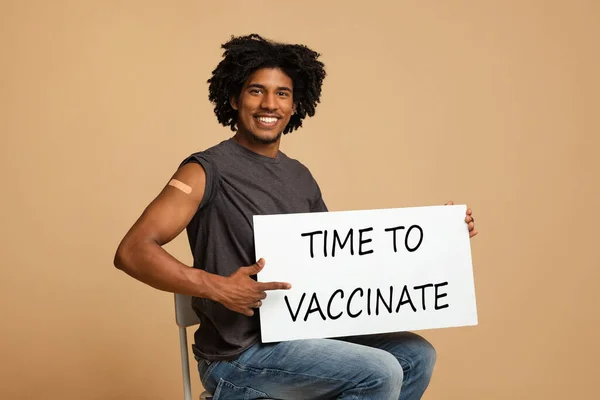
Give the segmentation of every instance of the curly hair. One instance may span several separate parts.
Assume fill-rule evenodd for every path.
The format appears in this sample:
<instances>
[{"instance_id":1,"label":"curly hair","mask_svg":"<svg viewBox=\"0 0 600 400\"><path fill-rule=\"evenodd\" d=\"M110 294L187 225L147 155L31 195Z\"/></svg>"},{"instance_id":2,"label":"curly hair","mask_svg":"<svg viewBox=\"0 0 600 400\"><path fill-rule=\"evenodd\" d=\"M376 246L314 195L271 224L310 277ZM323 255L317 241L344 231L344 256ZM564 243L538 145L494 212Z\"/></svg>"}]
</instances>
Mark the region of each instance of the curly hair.
<instances>
[{"instance_id":1,"label":"curly hair","mask_svg":"<svg viewBox=\"0 0 600 400\"><path fill-rule=\"evenodd\" d=\"M320 54L303 45L278 43L263 38L257 34L252 34L233 38L220 46L225 49L223 59L212 72L212 77L208 80L209 86L209 99L214 105L214 111L220 124L230 127L235 132L237 120L237 111L233 109L230 103L231 96L235 98L239 96L243 86L252 73L261 68L279 68L291 78L293 83L293 98L296 105L296 113L292 115L283 133L286 134L301 127L303 119L308 115L312 117L320 100L322 84L326 74L323 63L317 59Z\"/></svg>"}]
</instances>

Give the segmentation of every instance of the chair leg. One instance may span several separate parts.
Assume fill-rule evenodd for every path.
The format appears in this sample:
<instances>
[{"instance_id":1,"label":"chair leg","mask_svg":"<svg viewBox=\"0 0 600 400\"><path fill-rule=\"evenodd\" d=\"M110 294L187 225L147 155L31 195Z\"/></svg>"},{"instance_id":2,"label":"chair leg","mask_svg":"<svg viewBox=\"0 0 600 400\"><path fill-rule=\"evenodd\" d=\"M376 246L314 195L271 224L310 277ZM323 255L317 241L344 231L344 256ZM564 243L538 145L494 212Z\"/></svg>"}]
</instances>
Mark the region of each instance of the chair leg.
<instances>
[{"instance_id":1,"label":"chair leg","mask_svg":"<svg viewBox=\"0 0 600 400\"><path fill-rule=\"evenodd\" d=\"M190 378L189 363L187 345L187 333L185 328L181 327L179 328L180 344L181 354L182 370L182 374L184 389L184 400L192 400Z\"/></svg>"}]
</instances>

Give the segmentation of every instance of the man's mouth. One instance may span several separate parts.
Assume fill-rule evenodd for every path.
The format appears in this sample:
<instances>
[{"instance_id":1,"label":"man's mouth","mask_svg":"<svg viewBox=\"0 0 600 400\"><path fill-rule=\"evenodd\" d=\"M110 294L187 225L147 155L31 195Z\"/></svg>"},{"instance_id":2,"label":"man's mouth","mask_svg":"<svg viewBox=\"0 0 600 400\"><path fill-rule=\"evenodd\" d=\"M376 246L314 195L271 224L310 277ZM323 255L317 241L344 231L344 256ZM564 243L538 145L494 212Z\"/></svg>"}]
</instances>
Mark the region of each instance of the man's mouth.
<instances>
[{"instance_id":1,"label":"man's mouth","mask_svg":"<svg viewBox=\"0 0 600 400\"><path fill-rule=\"evenodd\" d=\"M279 119L280 118L275 117L257 116L255 116L255 119L258 120L260 125L262 125L267 126L267 127L276 125Z\"/></svg>"},{"instance_id":2,"label":"man's mouth","mask_svg":"<svg viewBox=\"0 0 600 400\"><path fill-rule=\"evenodd\" d=\"M255 118L259 119L258 120L264 123L268 124L272 124L278 121L278 118L274 117L259 117L261 116Z\"/></svg>"}]
</instances>

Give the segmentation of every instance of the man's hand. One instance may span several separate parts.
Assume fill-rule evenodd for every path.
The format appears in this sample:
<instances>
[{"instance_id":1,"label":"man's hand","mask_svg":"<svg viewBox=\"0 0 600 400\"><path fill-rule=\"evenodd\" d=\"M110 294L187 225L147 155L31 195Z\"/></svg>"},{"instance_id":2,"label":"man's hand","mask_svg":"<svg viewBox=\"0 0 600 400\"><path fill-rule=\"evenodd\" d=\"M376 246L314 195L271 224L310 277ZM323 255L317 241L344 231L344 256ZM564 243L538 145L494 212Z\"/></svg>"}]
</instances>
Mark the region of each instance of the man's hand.
<instances>
[{"instance_id":1,"label":"man's hand","mask_svg":"<svg viewBox=\"0 0 600 400\"><path fill-rule=\"evenodd\" d=\"M469 207L466 212L465 222L468 224L470 239L478 234L478 232L475 228L474 222L474 218L472 215L472 211ZM453 205L454 203L453 201L449 201L446 205Z\"/></svg>"},{"instance_id":2,"label":"man's hand","mask_svg":"<svg viewBox=\"0 0 600 400\"><path fill-rule=\"evenodd\" d=\"M254 316L253 308L259 308L262 304L262 300L267 297L266 291L271 290L291 289L290 283L276 282L271 282L263 283L255 281L251 276L256 275L264 268L265 262L262 258L254 264L250 266L241 267L231 275L223 279L216 289L215 300L222 304L230 310L249 316Z\"/></svg>"}]
</instances>

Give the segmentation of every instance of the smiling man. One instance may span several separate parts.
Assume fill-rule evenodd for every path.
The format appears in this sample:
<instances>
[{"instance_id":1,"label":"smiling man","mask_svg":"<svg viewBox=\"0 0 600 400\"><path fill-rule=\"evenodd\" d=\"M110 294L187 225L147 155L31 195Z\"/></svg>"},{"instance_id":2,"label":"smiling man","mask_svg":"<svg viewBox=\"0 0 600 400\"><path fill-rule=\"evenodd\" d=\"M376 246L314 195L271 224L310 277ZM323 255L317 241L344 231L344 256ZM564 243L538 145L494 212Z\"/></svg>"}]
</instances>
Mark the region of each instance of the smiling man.
<instances>
[{"instance_id":1,"label":"smiling man","mask_svg":"<svg viewBox=\"0 0 600 400\"><path fill-rule=\"evenodd\" d=\"M430 381L435 363L435 349L423 338L410 332L329 339L305 340L263 344L260 340L260 326L257 312L268 291L290 289L289 282L258 283L254 278L259 271L268 267L268 260L255 260L252 224L252 215L317 212L327 211L319 186L305 166L279 150L282 135L298 129L307 116L313 116L320 99L322 82L326 74L318 53L304 46L270 42L255 34L233 38L222 46L225 51L209 82L209 97L219 123L231 127L235 135L209 148L186 157L159 195L153 200L122 240L115 257L115 266L137 279L158 289L193 296L193 307L202 322L195 334L194 352L203 386L214 394L215 399L246 399L263 398L286 399L390 399L413 400L421 398ZM165 251L162 246L180 234L186 228L194 260L193 268L189 268ZM470 209L465 219L473 237L476 233Z\"/></svg>"},{"instance_id":2,"label":"smiling man","mask_svg":"<svg viewBox=\"0 0 600 400\"><path fill-rule=\"evenodd\" d=\"M291 114L295 112L295 106L293 101L292 80L285 72L278 68L264 68L256 71L252 74L242 89L239 96L231 98L231 107L238 112L238 125L246 128L233 138L239 138L243 135L252 142L264 145L278 145L283 131L290 120Z\"/></svg>"}]
</instances>

